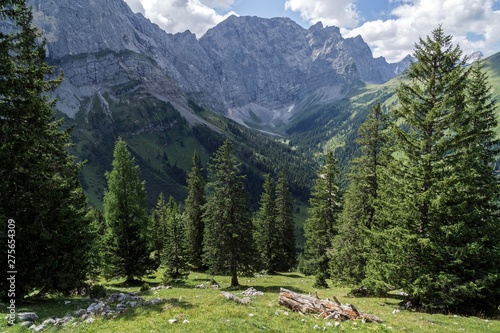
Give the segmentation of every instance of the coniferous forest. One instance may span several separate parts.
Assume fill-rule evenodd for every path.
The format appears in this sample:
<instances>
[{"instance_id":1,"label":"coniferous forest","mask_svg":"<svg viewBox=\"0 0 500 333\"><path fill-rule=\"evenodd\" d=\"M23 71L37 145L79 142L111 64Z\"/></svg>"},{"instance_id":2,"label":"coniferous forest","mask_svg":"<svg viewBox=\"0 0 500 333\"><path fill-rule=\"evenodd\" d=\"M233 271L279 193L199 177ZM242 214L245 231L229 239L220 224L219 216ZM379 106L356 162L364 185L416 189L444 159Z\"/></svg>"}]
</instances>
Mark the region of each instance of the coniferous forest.
<instances>
[{"instance_id":1,"label":"coniferous forest","mask_svg":"<svg viewBox=\"0 0 500 333\"><path fill-rule=\"evenodd\" d=\"M397 103L390 108L375 104L358 130L355 143L360 153L349 162L349 168L341 167L337 152L331 150L319 158L314 182L305 190L306 177L294 185L285 162L275 168L268 165L266 174L245 165L237 158L239 146L228 137L217 141L207 165L203 165L198 151L193 151L191 171L178 173L184 180L185 201L159 194L154 209L148 210L146 188L137 157L131 154L125 139L116 138L111 168L105 173L106 185L101 209L88 206L78 175L83 163L70 154L72 129L56 118L55 103L49 95L64 78L46 63L43 37L32 25L32 13L22 0L2 1L0 16L15 22L16 32L0 35L0 215L4 226L3 243L15 244L15 260L30 270L17 270L15 300L22 303L36 296L54 293L70 294L97 285L101 279L122 279L126 285L140 285L143 278L161 269L164 285L182 283L191 271L230 276L230 287L237 287L242 277L298 271L315 279L314 287L345 286L358 296L383 296L399 289L409 310L470 315L492 315L500 306L500 186L495 170L500 145L495 130L497 123L491 88L481 62L468 65L461 49L440 26L415 44L413 61L397 88ZM304 249L298 252L296 210L299 202L309 205L303 225ZM258 201L252 202L247 177L260 177ZM0 286L1 299L9 301L9 280L1 279ZM15 220L15 237L9 236L7 223ZM2 255L2 267L7 267L7 255Z\"/></svg>"}]
</instances>

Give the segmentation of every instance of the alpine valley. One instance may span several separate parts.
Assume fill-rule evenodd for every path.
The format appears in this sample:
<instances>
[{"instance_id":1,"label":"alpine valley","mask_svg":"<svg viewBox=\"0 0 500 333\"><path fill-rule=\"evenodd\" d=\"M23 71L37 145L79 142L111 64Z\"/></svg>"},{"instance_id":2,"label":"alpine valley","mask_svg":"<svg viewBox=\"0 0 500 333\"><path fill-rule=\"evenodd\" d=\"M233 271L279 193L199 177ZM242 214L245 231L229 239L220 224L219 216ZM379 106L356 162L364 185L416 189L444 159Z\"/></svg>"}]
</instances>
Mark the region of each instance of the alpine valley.
<instances>
[{"instance_id":1,"label":"alpine valley","mask_svg":"<svg viewBox=\"0 0 500 333\"><path fill-rule=\"evenodd\" d=\"M288 18L230 17L198 39L190 32L168 34L140 14L134 14L123 0L29 0L33 7L35 24L43 31L47 44L48 62L56 68L55 73L64 73L64 81L56 91L57 108L73 128L75 155L86 162L82 172L82 184L92 205L101 205L105 182L104 173L110 168L115 140L120 136L124 138L141 169L148 193L148 201L151 207L161 191L178 199L185 198L185 176L191 165L193 151L197 150L204 165L227 136L235 142L235 151L242 162L253 204L257 203L265 172L275 174L286 167L295 197L305 202L316 168L315 161L332 149L344 168L358 150L354 142L358 128L373 105L379 102L387 109L396 102L394 92L401 74L411 62L410 56L397 63L389 63L383 58L375 58L361 36L344 38L337 27L324 27L320 22L306 30ZM500 95L500 52L485 60L495 99Z\"/></svg>"}]
</instances>

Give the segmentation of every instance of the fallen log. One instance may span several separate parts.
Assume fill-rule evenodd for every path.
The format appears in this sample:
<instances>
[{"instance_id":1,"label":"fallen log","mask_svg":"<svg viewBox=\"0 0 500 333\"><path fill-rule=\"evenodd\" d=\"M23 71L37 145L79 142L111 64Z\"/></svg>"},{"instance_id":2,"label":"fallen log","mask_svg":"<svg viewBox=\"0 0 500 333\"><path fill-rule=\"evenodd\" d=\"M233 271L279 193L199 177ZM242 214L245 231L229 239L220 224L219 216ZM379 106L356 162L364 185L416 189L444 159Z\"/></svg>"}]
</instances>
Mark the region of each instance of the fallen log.
<instances>
[{"instance_id":1,"label":"fallen log","mask_svg":"<svg viewBox=\"0 0 500 333\"><path fill-rule=\"evenodd\" d=\"M323 300L316 296L309 296L293 292L284 288L280 288L280 294L278 300L279 304L295 311L305 314L317 314L319 317L327 319L344 320L351 320L360 319L367 322L375 322L382 323L383 321L379 318L375 316L359 312L354 305L346 304L341 304L335 296L334 297L335 303L327 299Z\"/></svg>"}]
</instances>

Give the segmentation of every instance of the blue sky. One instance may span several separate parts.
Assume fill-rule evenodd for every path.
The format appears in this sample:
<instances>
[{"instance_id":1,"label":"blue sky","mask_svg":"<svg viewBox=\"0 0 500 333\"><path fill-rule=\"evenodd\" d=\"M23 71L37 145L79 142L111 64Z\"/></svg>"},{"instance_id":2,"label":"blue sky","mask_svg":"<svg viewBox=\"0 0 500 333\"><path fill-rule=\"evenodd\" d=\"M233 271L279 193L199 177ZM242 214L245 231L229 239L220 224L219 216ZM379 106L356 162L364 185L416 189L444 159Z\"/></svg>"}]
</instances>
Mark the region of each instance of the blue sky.
<instances>
[{"instance_id":1,"label":"blue sky","mask_svg":"<svg viewBox=\"0 0 500 333\"><path fill-rule=\"evenodd\" d=\"M500 51L500 0L125 0L134 11L141 13L166 31L172 33L190 31L201 37L206 31L231 15L248 15L268 18L288 16L306 29L320 20L325 26L338 26L345 38L361 35L371 48L375 57L383 56L390 62L398 61L411 52L419 37L424 37L441 23L446 33L454 35L454 42L459 44L466 55L479 50L487 56Z\"/></svg>"}]
</instances>

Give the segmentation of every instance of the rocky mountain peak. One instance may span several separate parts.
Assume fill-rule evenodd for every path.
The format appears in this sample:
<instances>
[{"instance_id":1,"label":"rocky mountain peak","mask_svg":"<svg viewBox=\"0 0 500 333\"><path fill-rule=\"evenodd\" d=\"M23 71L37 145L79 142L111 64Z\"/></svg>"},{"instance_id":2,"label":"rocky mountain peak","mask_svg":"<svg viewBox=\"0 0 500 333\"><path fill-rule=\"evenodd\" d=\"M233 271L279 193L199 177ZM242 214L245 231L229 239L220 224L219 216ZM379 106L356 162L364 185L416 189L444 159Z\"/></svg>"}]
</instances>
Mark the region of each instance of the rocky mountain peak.
<instances>
[{"instance_id":1,"label":"rocky mountain peak","mask_svg":"<svg viewBox=\"0 0 500 333\"><path fill-rule=\"evenodd\" d=\"M48 43L51 58L60 58L66 55L73 55L85 53L94 53L109 50L117 52L127 50L139 53L151 47L157 48L168 40L167 34L156 25L152 23L140 14L134 14L126 3L122 0L28 0L33 7L34 13L34 23L43 31Z\"/></svg>"},{"instance_id":2,"label":"rocky mountain peak","mask_svg":"<svg viewBox=\"0 0 500 333\"><path fill-rule=\"evenodd\" d=\"M265 19L253 16L231 16L210 30L198 40L190 31L169 35L140 14L134 14L123 0L29 0L34 9L35 24L45 32L50 60L64 70L66 80L58 91L60 99L60 109L71 115L83 109L81 102L93 96L101 100L118 85L140 85L142 90L175 104L177 108L187 107L187 99L194 99L197 103L206 105L242 123L255 122L270 125L285 121L293 114L301 111L302 101L312 98L320 103L343 96L352 87L367 82L383 82L394 76L394 68L382 58L374 59L368 46L361 37L343 39L338 27L326 26L319 22L307 30L288 18Z\"/></svg>"},{"instance_id":3,"label":"rocky mountain peak","mask_svg":"<svg viewBox=\"0 0 500 333\"><path fill-rule=\"evenodd\" d=\"M477 51L467 56L467 64L471 64L482 59L484 56L482 52L481 51Z\"/></svg>"}]
</instances>

